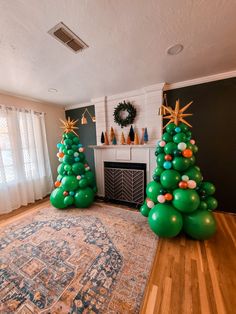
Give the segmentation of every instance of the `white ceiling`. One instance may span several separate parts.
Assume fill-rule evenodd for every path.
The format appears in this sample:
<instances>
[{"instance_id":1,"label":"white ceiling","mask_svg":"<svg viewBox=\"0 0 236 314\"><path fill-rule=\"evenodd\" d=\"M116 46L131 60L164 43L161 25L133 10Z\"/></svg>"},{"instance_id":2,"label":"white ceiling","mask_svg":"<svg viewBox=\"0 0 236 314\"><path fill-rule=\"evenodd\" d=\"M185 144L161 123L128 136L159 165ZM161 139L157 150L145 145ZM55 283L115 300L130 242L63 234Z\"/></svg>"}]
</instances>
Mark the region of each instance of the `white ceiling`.
<instances>
[{"instance_id":1,"label":"white ceiling","mask_svg":"<svg viewBox=\"0 0 236 314\"><path fill-rule=\"evenodd\" d=\"M228 0L106 0L0 0L0 90L41 100L57 103L62 105L79 103L87 101L93 98L128 91L161 82L173 83L198 77L229 71L236 69L236 0ZM76 55L50 36L47 32L61 20L88 44L89 48ZM176 56L170 56L166 54L167 47L177 43L185 45L182 53ZM48 92L48 88L56 88L59 92L53 94Z\"/></svg>"}]
</instances>

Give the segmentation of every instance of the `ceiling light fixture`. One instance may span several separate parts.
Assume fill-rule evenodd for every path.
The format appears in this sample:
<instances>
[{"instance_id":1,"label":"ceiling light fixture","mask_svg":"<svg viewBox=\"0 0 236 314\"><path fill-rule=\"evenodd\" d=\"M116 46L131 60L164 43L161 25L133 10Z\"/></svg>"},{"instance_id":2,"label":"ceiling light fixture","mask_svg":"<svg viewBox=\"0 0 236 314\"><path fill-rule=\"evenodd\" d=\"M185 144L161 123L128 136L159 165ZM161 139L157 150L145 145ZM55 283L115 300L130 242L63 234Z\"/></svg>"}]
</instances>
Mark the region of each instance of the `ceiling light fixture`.
<instances>
[{"instance_id":1,"label":"ceiling light fixture","mask_svg":"<svg viewBox=\"0 0 236 314\"><path fill-rule=\"evenodd\" d=\"M49 87L48 92L53 93L54 93L58 92L58 90L54 88L50 88Z\"/></svg>"},{"instance_id":2,"label":"ceiling light fixture","mask_svg":"<svg viewBox=\"0 0 236 314\"><path fill-rule=\"evenodd\" d=\"M168 48L167 50L167 54L172 55L176 55L180 53L184 48L185 47L181 44L177 44L175 45L174 45Z\"/></svg>"}]
</instances>

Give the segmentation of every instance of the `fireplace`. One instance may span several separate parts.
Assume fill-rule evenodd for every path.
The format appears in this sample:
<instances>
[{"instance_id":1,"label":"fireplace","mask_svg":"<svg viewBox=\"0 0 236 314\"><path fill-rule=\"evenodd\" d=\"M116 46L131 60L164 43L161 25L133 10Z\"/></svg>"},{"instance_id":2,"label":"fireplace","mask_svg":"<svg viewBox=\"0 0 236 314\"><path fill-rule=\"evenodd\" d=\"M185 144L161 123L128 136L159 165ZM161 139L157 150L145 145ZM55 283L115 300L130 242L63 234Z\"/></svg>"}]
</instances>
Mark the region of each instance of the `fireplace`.
<instances>
[{"instance_id":1,"label":"fireplace","mask_svg":"<svg viewBox=\"0 0 236 314\"><path fill-rule=\"evenodd\" d=\"M145 197L146 177L146 163L136 163L116 162L112 162L104 161L104 176L105 198L107 200L128 205L135 206L139 205L143 203Z\"/></svg>"}]
</instances>

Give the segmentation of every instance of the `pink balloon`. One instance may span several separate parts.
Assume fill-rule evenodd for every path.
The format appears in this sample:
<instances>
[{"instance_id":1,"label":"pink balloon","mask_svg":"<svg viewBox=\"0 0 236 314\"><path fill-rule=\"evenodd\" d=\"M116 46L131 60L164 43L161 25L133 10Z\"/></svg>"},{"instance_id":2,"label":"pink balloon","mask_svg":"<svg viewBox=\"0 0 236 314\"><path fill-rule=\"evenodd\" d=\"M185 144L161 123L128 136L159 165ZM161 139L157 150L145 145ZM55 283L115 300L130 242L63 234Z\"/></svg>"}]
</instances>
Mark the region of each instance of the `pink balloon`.
<instances>
[{"instance_id":1,"label":"pink balloon","mask_svg":"<svg viewBox=\"0 0 236 314\"><path fill-rule=\"evenodd\" d=\"M164 195L158 195L157 199L159 203L164 203L166 200Z\"/></svg>"},{"instance_id":2,"label":"pink balloon","mask_svg":"<svg viewBox=\"0 0 236 314\"><path fill-rule=\"evenodd\" d=\"M190 142L193 146L195 144L195 140L193 139L191 139Z\"/></svg>"},{"instance_id":3,"label":"pink balloon","mask_svg":"<svg viewBox=\"0 0 236 314\"><path fill-rule=\"evenodd\" d=\"M194 180L190 180L186 183L188 184L188 188L192 189L196 188L197 185L195 181Z\"/></svg>"},{"instance_id":4,"label":"pink balloon","mask_svg":"<svg viewBox=\"0 0 236 314\"><path fill-rule=\"evenodd\" d=\"M166 142L164 141L160 141L159 144L160 147L164 147L166 144Z\"/></svg>"},{"instance_id":5,"label":"pink balloon","mask_svg":"<svg viewBox=\"0 0 236 314\"><path fill-rule=\"evenodd\" d=\"M154 206L154 202L150 200L148 200L147 203L147 207L149 208L153 208Z\"/></svg>"}]
</instances>

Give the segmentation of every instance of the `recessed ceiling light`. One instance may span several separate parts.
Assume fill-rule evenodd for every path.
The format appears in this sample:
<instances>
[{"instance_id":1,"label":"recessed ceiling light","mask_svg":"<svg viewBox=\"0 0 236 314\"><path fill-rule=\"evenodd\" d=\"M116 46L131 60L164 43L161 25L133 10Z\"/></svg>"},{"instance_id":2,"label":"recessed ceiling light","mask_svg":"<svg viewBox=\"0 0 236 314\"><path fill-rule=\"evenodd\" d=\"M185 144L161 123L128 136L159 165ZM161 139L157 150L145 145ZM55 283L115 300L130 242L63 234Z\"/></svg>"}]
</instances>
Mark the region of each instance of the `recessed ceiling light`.
<instances>
[{"instance_id":1,"label":"recessed ceiling light","mask_svg":"<svg viewBox=\"0 0 236 314\"><path fill-rule=\"evenodd\" d=\"M167 54L172 55L176 55L180 53L181 51L182 53L183 48L184 48L182 44L177 44L175 45L174 45L168 48L167 50Z\"/></svg>"},{"instance_id":2,"label":"recessed ceiling light","mask_svg":"<svg viewBox=\"0 0 236 314\"><path fill-rule=\"evenodd\" d=\"M49 87L48 92L53 93L54 93L58 92L58 90L54 88L50 88Z\"/></svg>"}]
</instances>

